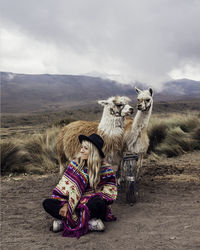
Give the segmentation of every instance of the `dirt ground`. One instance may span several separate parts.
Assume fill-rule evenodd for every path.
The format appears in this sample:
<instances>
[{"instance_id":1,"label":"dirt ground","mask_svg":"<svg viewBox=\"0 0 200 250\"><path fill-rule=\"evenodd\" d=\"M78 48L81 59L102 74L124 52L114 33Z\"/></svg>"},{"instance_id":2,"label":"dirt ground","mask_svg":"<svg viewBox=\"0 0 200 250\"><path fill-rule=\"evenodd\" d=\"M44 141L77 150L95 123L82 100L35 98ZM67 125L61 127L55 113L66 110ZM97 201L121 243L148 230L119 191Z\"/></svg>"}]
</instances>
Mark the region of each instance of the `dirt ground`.
<instances>
[{"instance_id":1,"label":"dirt ground","mask_svg":"<svg viewBox=\"0 0 200 250\"><path fill-rule=\"evenodd\" d=\"M5 250L30 249L103 249L107 250L114 249L136 249L140 250L151 249L173 249L186 250L200 249L200 156L200 152L190 153L180 157L153 161L149 159L145 161L142 169L138 186L139 192L137 202L132 206L122 203L116 202L113 206L113 212L117 217L117 222L105 222L106 230L100 233L96 232L89 233L79 239L62 237L60 233L53 233L48 230L53 219L43 211L42 205L42 201L50 196L52 188L57 184L58 178L55 174L42 176L27 176L1 177L1 249Z\"/></svg>"}]
</instances>

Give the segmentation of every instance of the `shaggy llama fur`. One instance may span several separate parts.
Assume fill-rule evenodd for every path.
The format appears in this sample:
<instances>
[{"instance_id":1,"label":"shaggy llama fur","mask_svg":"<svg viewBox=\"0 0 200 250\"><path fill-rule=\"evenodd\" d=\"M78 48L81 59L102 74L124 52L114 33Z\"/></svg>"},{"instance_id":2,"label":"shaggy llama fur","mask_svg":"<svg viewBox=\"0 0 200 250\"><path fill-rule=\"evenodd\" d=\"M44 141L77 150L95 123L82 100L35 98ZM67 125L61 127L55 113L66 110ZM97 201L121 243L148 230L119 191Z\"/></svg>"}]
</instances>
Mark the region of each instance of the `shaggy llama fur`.
<instances>
[{"instance_id":1,"label":"shaggy llama fur","mask_svg":"<svg viewBox=\"0 0 200 250\"><path fill-rule=\"evenodd\" d=\"M114 164L119 164L122 156L123 143L124 123L124 117L133 113L133 108L129 105L130 99L124 96L114 96L116 97L111 97L106 100L98 101L100 105L104 106L102 117L100 123L96 122L82 121L76 121L69 124L62 129L59 135L57 144L57 148L58 156L60 167L60 174L62 174L64 170L64 167L67 161L70 161L79 154L81 146L77 137L81 134L88 136L93 133L96 133L103 137L104 145L103 150L105 154L105 158L109 163Z\"/></svg>"},{"instance_id":2,"label":"shaggy llama fur","mask_svg":"<svg viewBox=\"0 0 200 250\"><path fill-rule=\"evenodd\" d=\"M136 176L138 176L139 172L140 167L141 168L144 155L146 154L149 144L149 139L147 133L147 129L152 111L153 103L153 91L150 87L148 90L143 91L137 88L135 88L138 95L138 110L134 119L134 120L130 119L126 119L125 123L124 144L124 152L127 152L132 154L136 154L139 156L136 173Z\"/></svg>"}]
</instances>

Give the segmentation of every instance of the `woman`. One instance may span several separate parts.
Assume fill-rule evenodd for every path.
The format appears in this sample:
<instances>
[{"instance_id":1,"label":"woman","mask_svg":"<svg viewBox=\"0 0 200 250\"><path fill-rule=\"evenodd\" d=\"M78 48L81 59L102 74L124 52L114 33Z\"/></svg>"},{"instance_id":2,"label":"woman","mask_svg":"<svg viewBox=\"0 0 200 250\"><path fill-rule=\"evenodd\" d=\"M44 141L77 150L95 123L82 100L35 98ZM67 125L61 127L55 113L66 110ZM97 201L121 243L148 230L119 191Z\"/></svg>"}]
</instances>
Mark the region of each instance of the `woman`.
<instances>
[{"instance_id":1,"label":"woman","mask_svg":"<svg viewBox=\"0 0 200 250\"><path fill-rule=\"evenodd\" d=\"M111 214L111 210L110 206L117 197L117 192L116 179L113 170L107 163L103 162L104 154L102 150L104 142L100 136L96 134L93 134L88 137L84 135L79 135L79 140L81 144L80 156L77 160L73 160L66 169L62 178L53 191L51 199L44 200L43 205L44 209L52 216L58 220L53 220L53 225L52 229L54 232L63 230L63 236L74 237L79 237L91 230L104 231L104 225L102 220L111 221L117 219Z\"/></svg>"}]
</instances>

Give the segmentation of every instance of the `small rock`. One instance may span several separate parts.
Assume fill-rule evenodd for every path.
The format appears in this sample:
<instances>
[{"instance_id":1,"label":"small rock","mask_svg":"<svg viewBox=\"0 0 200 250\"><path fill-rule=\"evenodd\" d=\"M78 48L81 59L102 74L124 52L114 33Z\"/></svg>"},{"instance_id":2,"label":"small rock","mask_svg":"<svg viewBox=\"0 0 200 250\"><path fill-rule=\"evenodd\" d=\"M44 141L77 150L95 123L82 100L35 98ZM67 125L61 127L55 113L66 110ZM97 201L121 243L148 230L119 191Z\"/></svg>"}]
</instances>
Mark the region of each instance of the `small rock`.
<instances>
[{"instance_id":1,"label":"small rock","mask_svg":"<svg viewBox=\"0 0 200 250\"><path fill-rule=\"evenodd\" d=\"M185 228L184 229L190 228L192 226L187 225L183 227Z\"/></svg>"}]
</instances>

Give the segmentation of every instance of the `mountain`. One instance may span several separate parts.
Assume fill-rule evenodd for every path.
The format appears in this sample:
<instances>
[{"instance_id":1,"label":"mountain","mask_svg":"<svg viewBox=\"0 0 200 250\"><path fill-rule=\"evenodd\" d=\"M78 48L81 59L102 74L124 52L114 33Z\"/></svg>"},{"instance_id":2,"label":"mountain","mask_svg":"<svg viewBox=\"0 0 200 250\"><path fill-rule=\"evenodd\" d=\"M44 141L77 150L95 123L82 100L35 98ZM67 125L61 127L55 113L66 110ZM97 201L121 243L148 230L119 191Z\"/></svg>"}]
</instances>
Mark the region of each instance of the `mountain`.
<instances>
[{"instance_id":1,"label":"mountain","mask_svg":"<svg viewBox=\"0 0 200 250\"><path fill-rule=\"evenodd\" d=\"M131 85L125 86L114 81L101 79L97 77L65 75L52 75L46 74L38 75L18 74L1 72L1 85L2 95L1 104L2 112L14 112L19 111L19 112L40 110L41 111L67 107L77 105L81 105L87 103L91 103L95 102L99 99L103 99L115 95L133 95L135 92Z\"/></svg>"},{"instance_id":2,"label":"mountain","mask_svg":"<svg viewBox=\"0 0 200 250\"><path fill-rule=\"evenodd\" d=\"M200 97L200 81L195 81L187 79L183 79L179 80L172 81L165 83L164 87L162 91L162 94L167 94L177 96L195 96Z\"/></svg>"},{"instance_id":3,"label":"mountain","mask_svg":"<svg viewBox=\"0 0 200 250\"><path fill-rule=\"evenodd\" d=\"M84 105L89 105L97 103L97 100L116 95L125 95L131 97L135 96L134 85L121 84L107 79L103 79L96 77L77 75L56 75L42 74L38 75L22 74L18 74L6 72L1 72L1 112L16 112L20 113L23 112L59 110L69 107ZM154 94L157 100L165 100L175 97L185 96L189 97L200 96L200 82L184 79L182 80L174 81L166 83L162 92ZM142 88L142 84L138 83L136 86Z\"/></svg>"}]
</instances>

